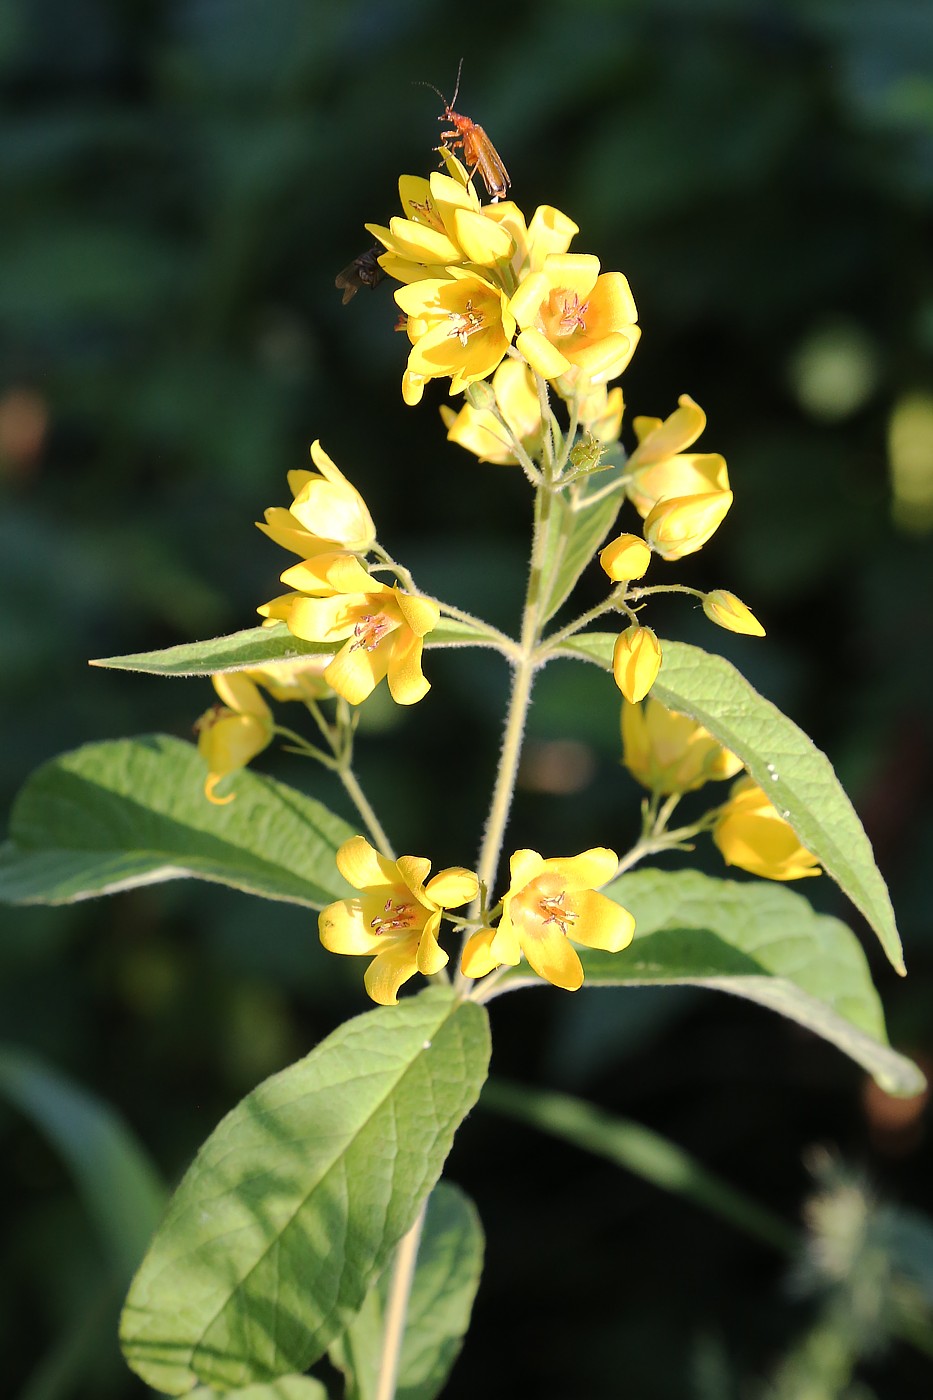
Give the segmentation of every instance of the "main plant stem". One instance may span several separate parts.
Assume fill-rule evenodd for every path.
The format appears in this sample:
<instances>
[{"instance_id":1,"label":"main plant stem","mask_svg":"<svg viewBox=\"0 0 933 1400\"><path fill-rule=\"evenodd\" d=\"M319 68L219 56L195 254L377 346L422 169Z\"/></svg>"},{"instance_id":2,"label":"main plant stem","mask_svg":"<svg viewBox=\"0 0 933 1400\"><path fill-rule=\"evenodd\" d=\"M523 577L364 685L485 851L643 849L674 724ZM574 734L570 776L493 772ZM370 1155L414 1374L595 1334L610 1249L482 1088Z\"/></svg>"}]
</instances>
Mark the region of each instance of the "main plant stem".
<instances>
[{"instance_id":1,"label":"main plant stem","mask_svg":"<svg viewBox=\"0 0 933 1400\"><path fill-rule=\"evenodd\" d=\"M553 494L547 486L541 486L536 499L535 520L529 577L518 655L514 664L511 693L504 731L499 766L484 834L477 872L481 883L489 890L493 888L514 791L522 748L522 743L535 673L541 663L537 655L541 623L540 617L544 551Z\"/></svg>"},{"instance_id":2,"label":"main plant stem","mask_svg":"<svg viewBox=\"0 0 933 1400\"><path fill-rule=\"evenodd\" d=\"M394 1400L408 1308L427 1205L427 1197L415 1221L397 1247L391 1276L384 1325L378 1380L374 1400Z\"/></svg>"}]
</instances>

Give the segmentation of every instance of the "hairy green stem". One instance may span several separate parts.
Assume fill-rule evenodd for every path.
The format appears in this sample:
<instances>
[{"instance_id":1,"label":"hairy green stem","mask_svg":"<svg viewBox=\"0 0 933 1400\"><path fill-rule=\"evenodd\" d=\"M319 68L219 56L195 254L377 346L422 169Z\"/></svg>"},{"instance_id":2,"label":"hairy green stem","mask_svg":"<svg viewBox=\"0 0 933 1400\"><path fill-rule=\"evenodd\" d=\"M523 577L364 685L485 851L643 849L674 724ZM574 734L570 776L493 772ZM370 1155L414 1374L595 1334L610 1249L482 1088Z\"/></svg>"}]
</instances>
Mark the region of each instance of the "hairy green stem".
<instances>
[{"instance_id":1,"label":"hairy green stem","mask_svg":"<svg viewBox=\"0 0 933 1400\"><path fill-rule=\"evenodd\" d=\"M384 1326L378 1379L374 1400L394 1400L397 1385L399 1365L410 1297L427 1205L427 1197L414 1223L397 1247L391 1275Z\"/></svg>"},{"instance_id":2,"label":"hairy green stem","mask_svg":"<svg viewBox=\"0 0 933 1400\"><path fill-rule=\"evenodd\" d=\"M390 860L394 860L395 856L391 843L372 806L366 797L353 770L347 765L339 765L337 771L345 789L352 801L380 853Z\"/></svg>"}]
</instances>

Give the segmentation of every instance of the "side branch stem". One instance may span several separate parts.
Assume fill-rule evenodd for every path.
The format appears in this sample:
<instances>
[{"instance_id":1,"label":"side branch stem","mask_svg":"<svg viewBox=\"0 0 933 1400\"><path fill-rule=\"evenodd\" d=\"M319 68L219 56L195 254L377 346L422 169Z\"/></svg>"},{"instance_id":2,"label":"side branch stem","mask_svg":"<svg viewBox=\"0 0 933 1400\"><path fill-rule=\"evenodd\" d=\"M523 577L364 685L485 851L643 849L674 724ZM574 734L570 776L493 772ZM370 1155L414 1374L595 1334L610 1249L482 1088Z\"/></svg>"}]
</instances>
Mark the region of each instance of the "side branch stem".
<instances>
[{"instance_id":1,"label":"side branch stem","mask_svg":"<svg viewBox=\"0 0 933 1400\"><path fill-rule=\"evenodd\" d=\"M340 765L337 769L339 776L348 795L351 799L375 844L381 854L390 860L394 860L395 856L391 843L372 806L365 795L353 770L347 765Z\"/></svg>"}]
</instances>

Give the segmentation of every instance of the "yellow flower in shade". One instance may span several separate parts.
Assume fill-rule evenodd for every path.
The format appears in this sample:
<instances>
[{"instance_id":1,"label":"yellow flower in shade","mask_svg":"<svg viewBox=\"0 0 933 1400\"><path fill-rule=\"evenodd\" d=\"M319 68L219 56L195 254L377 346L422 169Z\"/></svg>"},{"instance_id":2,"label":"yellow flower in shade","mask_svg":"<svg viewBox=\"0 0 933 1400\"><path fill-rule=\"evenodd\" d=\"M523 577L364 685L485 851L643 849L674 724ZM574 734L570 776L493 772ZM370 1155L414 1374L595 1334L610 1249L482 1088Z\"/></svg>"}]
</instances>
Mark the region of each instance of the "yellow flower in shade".
<instances>
[{"instance_id":1,"label":"yellow flower in shade","mask_svg":"<svg viewBox=\"0 0 933 1400\"><path fill-rule=\"evenodd\" d=\"M713 839L726 862L763 878L785 881L821 874L821 870L816 857L802 845L792 827L779 814L760 788L747 776L734 785L730 799L720 811L713 833Z\"/></svg>"},{"instance_id":2,"label":"yellow flower in shade","mask_svg":"<svg viewBox=\"0 0 933 1400\"><path fill-rule=\"evenodd\" d=\"M696 790L710 780L733 778L743 767L741 760L720 745L706 729L686 716L670 710L650 696L643 705L622 702L621 727L624 764L639 783L653 792L665 795Z\"/></svg>"},{"instance_id":3,"label":"yellow flower in shade","mask_svg":"<svg viewBox=\"0 0 933 1400\"><path fill-rule=\"evenodd\" d=\"M281 577L283 582L298 590L259 607L258 611L267 618L285 621L292 634L310 642L346 642L324 669L323 677L337 694L353 705L361 703L385 676L395 703L407 705L422 699L430 687L421 670L423 637L437 625L440 610L434 602L374 580L352 554L331 554L316 557L290 567Z\"/></svg>"},{"instance_id":4,"label":"yellow flower in shade","mask_svg":"<svg viewBox=\"0 0 933 1400\"><path fill-rule=\"evenodd\" d=\"M714 590L703 597L703 610L708 618L722 627L738 633L755 636L765 636L765 630L749 608L733 594L725 590Z\"/></svg>"},{"instance_id":5,"label":"yellow flower in shade","mask_svg":"<svg viewBox=\"0 0 933 1400\"><path fill-rule=\"evenodd\" d=\"M544 859L535 851L524 849L512 854L510 888L502 900L503 912L497 927L478 930L465 944L461 966L464 976L479 977L503 964L518 965L523 954L537 975L566 990L577 990L583 983L583 967L570 942L611 952L619 952L631 943L635 925L633 915L596 890L615 876L617 855L607 848L593 848L575 857Z\"/></svg>"},{"instance_id":6,"label":"yellow flower in shade","mask_svg":"<svg viewBox=\"0 0 933 1400\"><path fill-rule=\"evenodd\" d=\"M211 708L195 723L198 734L198 751L210 770L205 783L205 796L216 805L224 805L234 800L235 792L219 798L216 794L216 787L223 778L244 767L272 741L274 730L273 716L256 685L243 671L213 674L212 682L222 704Z\"/></svg>"},{"instance_id":7,"label":"yellow flower in shade","mask_svg":"<svg viewBox=\"0 0 933 1400\"><path fill-rule=\"evenodd\" d=\"M612 666L615 681L624 697L632 704L644 699L658 675L662 657L660 644L653 629L633 624L618 636L614 648Z\"/></svg>"},{"instance_id":8,"label":"yellow flower in shade","mask_svg":"<svg viewBox=\"0 0 933 1400\"><path fill-rule=\"evenodd\" d=\"M263 688L276 700L282 702L319 700L333 695L332 687L323 678L323 672L332 658L328 655L272 662L263 667L248 669L241 673Z\"/></svg>"},{"instance_id":9,"label":"yellow flower in shade","mask_svg":"<svg viewBox=\"0 0 933 1400\"><path fill-rule=\"evenodd\" d=\"M460 907L475 897L478 887L476 875L459 866L441 871L425 884L432 865L428 859L405 855L395 862L382 856L361 836L355 836L341 846L335 859L341 874L362 896L338 901L325 908L319 916L319 934L323 946L333 953L373 957L363 980L369 996L380 1005L396 1005L398 989L417 972L431 977L447 964L448 954L438 945L437 936L443 910Z\"/></svg>"},{"instance_id":10,"label":"yellow flower in shade","mask_svg":"<svg viewBox=\"0 0 933 1400\"><path fill-rule=\"evenodd\" d=\"M265 524L257 522L259 528L278 544L305 559L324 553L345 550L363 553L371 547L376 537L374 523L362 497L341 472L316 439L309 452L319 472L293 471L287 474L294 499L290 508L273 507L265 511Z\"/></svg>"},{"instance_id":11,"label":"yellow flower in shade","mask_svg":"<svg viewBox=\"0 0 933 1400\"><path fill-rule=\"evenodd\" d=\"M593 384L605 383L620 374L629 362L640 335L635 304L626 277L616 272L601 274L599 260L591 255L563 253L546 255L540 271L528 273L508 305L521 330L515 345L530 365L547 379L555 379L577 365Z\"/></svg>"},{"instance_id":12,"label":"yellow flower in shade","mask_svg":"<svg viewBox=\"0 0 933 1400\"><path fill-rule=\"evenodd\" d=\"M515 328L504 293L486 278L450 266L448 278L427 278L399 288L395 294L396 301L408 317L408 333L413 345L408 360L406 403L418 402L427 379L450 376L450 394L458 392L474 381L487 378L496 369L508 350Z\"/></svg>"},{"instance_id":13,"label":"yellow flower in shade","mask_svg":"<svg viewBox=\"0 0 933 1400\"><path fill-rule=\"evenodd\" d=\"M667 561L674 561L699 550L711 538L729 510L733 500L733 493L728 490L681 497L663 497L651 510L644 522L645 538L652 549Z\"/></svg>"},{"instance_id":14,"label":"yellow flower in shade","mask_svg":"<svg viewBox=\"0 0 933 1400\"><path fill-rule=\"evenodd\" d=\"M645 518L662 498L690 497L711 492L728 492L729 482L725 459L719 454L686 453L683 449L692 445L706 426L706 414L688 395L679 397L679 407L664 421L651 417L635 417L633 424L639 444L628 460L627 470L631 478L626 491L641 516Z\"/></svg>"},{"instance_id":15,"label":"yellow flower in shade","mask_svg":"<svg viewBox=\"0 0 933 1400\"><path fill-rule=\"evenodd\" d=\"M592 385L585 376L577 375L571 395L565 395L563 391L564 377L555 385L561 396L571 400L576 399L579 424L602 442L607 444L616 442L619 438L624 410L623 390L617 386L610 390L603 384Z\"/></svg>"},{"instance_id":16,"label":"yellow flower in shade","mask_svg":"<svg viewBox=\"0 0 933 1400\"><path fill-rule=\"evenodd\" d=\"M645 573L650 562L651 552L644 540L632 534L622 534L601 550L599 556L601 566L611 580L615 582L628 581L641 578Z\"/></svg>"},{"instance_id":17,"label":"yellow flower in shade","mask_svg":"<svg viewBox=\"0 0 933 1400\"><path fill-rule=\"evenodd\" d=\"M499 411L514 436L531 456L535 456L540 446L542 431L540 404L531 372L522 360L507 358L500 364L490 382ZM445 404L439 410L448 429L448 439L476 455L480 461L508 465L518 463L513 448L513 439L495 414L488 409L477 409L467 402L458 414Z\"/></svg>"}]
</instances>

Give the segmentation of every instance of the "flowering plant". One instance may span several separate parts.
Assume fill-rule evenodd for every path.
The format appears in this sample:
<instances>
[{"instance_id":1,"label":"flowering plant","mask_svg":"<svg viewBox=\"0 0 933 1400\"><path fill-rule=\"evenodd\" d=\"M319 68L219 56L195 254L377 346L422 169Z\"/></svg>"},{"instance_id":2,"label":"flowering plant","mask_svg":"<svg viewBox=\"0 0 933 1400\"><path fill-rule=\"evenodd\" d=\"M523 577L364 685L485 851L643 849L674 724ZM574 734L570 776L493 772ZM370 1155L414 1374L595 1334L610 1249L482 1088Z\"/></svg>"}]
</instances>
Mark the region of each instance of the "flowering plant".
<instances>
[{"instance_id":1,"label":"flowering plant","mask_svg":"<svg viewBox=\"0 0 933 1400\"><path fill-rule=\"evenodd\" d=\"M454 1135L482 1092L491 1054L487 1002L517 988L689 984L718 987L777 1010L839 1046L893 1093L915 1093L920 1072L887 1044L880 1007L856 938L842 923L818 916L785 883L826 871L862 913L897 971L904 969L893 912L862 827L824 755L727 662L697 647L659 638L644 616L661 592L694 599L711 623L754 639L765 632L748 606L725 588L706 592L669 580L668 567L709 544L734 500L723 457L691 450L706 426L703 411L685 394L667 418L635 417L630 454L623 447L622 376L640 340L637 307L626 276L569 247L580 230L560 209L541 205L529 218L511 199L482 202L465 167L447 150L443 172L400 179L401 215L372 226L409 342L401 396L413 408L439 379L458 403L441 409L452 451L470 453L477 479L493 465L523 472L532 501L530 565L520 627L513 637L423 589L384 545L361 492L316 440L310 470L289 473L290 504L270 506L259 529L295 557L279 576L287 591L257 607L264 622L225 638L96 663L157 673L210 675L219 701L198 720L196 746L168 737L91 745L56 760L30 781L15 808L0 888L8 900L62 902L188 874L310 909L327 952L369 959L361 984L375 1005L251 1092L213 1131L177 1191L130 1288L120 1333L128 1363L155 1390L180 1395L195 1387L299 1400L326 1393L305 1371L326 1354L346 1376L349 1396L434 1396L443 1385L465 1329L479 1273L480 1230L470 1203L439 1178ZM394 704L429 703L432 648L491 647L511 667L512 685L477 863L432 871L431 855L399 854L353 767L358 713L384 679ZM641 830L623 853L603 845L561 855L516 845L501 869L528 708L540 670L563 659L602 669L607 723L621 723L623 765L644 790ZM247 767L277 739L339 777L353 820ZM650 856L691 849L707 833L727 864L756 876L750 882L640 865ZM430 1309L451 1237L461 1260L443 1319ZM559 624L586 569L606 595ZM282 703L308 717L311 737L276 718ZM684 798L693 808L678 826L673 823ZM725 800L716 784L738 778Z\"/></svg>"}]
</instances>

